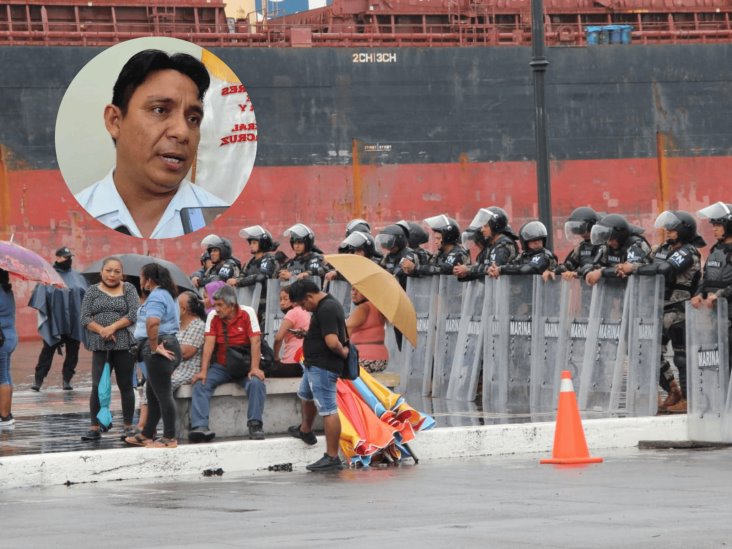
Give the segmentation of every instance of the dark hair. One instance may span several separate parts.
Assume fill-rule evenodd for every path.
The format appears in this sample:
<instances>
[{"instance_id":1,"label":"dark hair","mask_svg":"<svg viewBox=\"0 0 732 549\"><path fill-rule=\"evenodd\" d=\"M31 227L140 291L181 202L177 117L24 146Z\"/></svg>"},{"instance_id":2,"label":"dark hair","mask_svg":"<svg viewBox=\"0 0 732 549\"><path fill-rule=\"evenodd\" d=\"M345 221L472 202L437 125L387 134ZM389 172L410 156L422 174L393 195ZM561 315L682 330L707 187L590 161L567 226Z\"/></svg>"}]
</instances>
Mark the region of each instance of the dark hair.
<instances>
[{"instance_id":1,"label":"dark hair","mask_svg":"<svg viewBox=\"0 0 732 549\"><path fill-rule=\"evenodd\" d=\"M124 269L123 266L122 261L119 257L115 256L108 256L102 260L102 269L110 262L115 261L119 263L124 273Z\"/></svg>"},{"instance_id":2,"label":"dark hair","mask_svg":"<svg viewBox=\"0 0 732 549\"><path fill-rule=\"evenodd\" d=\"M300 302L305 299L306 295L312 293L316 294L321 291L319 286L312 280L308 278L297 280L288 286L288 293L291 302L296 303Z\"/></svg>"},{"instance_id":3,"label":"dark hair","mask_svg":"<svg viewBox=\"0 0 732 549\"><path fill-rule=\"evenodd\" d=\"M201 320L205 320L207 316L204 304L200 297L192 291L188 290L182 292L181 296L188 296L187 308L193 315L201 319Z\"/></svg>"},{"instance_id":4,"label":"dark hair","mask_svg":"<svg viewBox=\"0 0 732 549\"><path fill-rule=\"evenodd\" d=\"M172 297L176 297L178 293L177 288L173 282L170 272L167 268L157 263L148 263L141 268L141 275L147 279L151 280L161 288L169 292Z\"/></svg>"},{"instance_id":5,"label":"dark hair","mask_svg":"<svg viewBox=\"0 0 732 549\"><path fill-rule=\"evenodd\" d=\"M210 85L210 76L203 63L192 56L184 53L177 53L172 55L156 49L148 49L137 53L129 59L122 69L113 88L112 104L118 107L125 116L129 102L135 90L142 85L151 73L162 70L175 70L190 78L198 88L198 99L202 101L204 96Z\"/></svg>"},{"instance_id":6,"label":"dark hair","mask_svg":"<svg viewBox=\"0 0 732 549\"><path fill-rule=\"evenodd\" d=\"M9 282L9 274L7 270L0 269L0 288L7 292L11 292L12 286Z\"/></svg>"}]
</instances>

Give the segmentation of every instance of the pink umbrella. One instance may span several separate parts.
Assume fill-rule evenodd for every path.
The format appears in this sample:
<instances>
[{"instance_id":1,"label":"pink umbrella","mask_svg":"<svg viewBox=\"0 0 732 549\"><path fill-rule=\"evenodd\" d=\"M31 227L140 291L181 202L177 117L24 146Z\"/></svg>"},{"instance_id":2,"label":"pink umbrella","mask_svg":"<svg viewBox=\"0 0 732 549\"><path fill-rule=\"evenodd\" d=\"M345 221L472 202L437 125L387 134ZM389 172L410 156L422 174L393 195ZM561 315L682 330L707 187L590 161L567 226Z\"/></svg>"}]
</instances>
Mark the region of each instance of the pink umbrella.
<instances>
[{"instance_id":1,"label":"pink umbrella","mask_svg":"<svg viewBox=\"0 0 732 549\"><path fill-rule=\"evenodd\" d=\"M24 279L39 282L43 284L65 287L65 284L60 276L46 260L36 253L15 243L6 241L0 241L0 268Z\"/></svg>"}]
</instances>

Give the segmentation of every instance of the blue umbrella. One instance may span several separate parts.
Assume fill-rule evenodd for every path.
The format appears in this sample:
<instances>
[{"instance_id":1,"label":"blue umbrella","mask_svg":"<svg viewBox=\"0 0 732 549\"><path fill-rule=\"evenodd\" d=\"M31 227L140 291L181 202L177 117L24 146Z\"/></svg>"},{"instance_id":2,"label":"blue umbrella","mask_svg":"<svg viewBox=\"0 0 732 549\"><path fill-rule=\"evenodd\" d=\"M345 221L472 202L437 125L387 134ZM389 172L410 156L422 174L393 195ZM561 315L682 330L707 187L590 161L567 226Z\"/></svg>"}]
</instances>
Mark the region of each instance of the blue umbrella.
<instances>
[{"instance_id":1,"label":"blue umbrella","mask_svg":"<svg viewBox=\"0 0 732 549\"><path fill-rule=\"evenodd\" d=\"M109 407L111 400L111 368L107 357L98 387L98 396L101 407L97 415L97 418L100 423L100 430L105 431L111 427L112 421L112 415Z\"/></svg>"}]
</instances>

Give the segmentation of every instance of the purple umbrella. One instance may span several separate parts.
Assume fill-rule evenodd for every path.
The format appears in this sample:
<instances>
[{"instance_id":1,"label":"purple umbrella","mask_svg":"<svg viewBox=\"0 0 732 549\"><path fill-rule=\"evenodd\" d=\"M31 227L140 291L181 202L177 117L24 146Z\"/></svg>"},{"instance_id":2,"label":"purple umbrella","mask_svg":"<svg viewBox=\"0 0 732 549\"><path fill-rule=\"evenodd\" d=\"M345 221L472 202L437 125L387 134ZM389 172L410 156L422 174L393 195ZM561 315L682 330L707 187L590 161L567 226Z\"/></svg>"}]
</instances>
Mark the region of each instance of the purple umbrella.
<instances>
[{"instance_id":1,"label":"purple umbrella","mask_svg":"<svg viewBox=\"0 0 732 549\"><path fill-rule=\"evenodd\" d=\"M31 281L36 281L44 284L65 287L65 284L60 276L46 260L36 253L26 248L12 242L4 241L0 241L0 268L24 279Z\"/></svg>"}]
</instances>

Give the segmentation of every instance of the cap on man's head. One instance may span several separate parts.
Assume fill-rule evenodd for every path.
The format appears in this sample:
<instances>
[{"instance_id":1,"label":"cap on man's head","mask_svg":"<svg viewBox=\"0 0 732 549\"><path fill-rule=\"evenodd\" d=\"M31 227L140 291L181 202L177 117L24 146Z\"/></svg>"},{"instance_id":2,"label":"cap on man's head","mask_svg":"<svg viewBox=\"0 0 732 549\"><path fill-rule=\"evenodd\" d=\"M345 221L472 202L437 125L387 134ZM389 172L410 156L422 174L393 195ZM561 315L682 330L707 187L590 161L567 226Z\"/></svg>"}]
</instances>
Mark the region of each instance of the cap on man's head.
<instances>
[{"instance_id":1,"label":"cap on man's head","mask_svg":"<svg viewBox=\"0 0 732 549\"><path fill-rule=\"evenodd\" d=\"M66 258L73 257L74 254L71 251L68 247L62 247L58 249L57 248L55 255L58 257L62 257Z\"/></svg>"}]
</instances>

